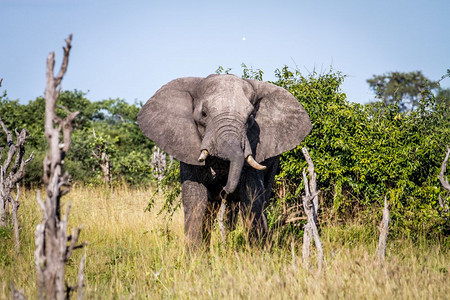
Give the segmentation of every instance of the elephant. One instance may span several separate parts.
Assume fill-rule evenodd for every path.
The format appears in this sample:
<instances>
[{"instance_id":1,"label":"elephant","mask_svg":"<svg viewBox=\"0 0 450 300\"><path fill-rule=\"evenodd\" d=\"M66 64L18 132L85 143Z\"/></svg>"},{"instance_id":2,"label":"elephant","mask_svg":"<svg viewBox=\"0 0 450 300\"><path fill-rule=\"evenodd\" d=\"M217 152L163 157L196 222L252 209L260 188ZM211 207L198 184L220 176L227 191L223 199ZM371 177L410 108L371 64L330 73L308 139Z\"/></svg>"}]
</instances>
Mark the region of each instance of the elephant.
<instances>
[{"instance_id":1,"label":"elephant","mask_svg":"<svg viewBox=\"0 0 450 300\"><path fill-rule=\"evenodd\" d=\"M313 127L306 111L293 95L286 90L271 83L241 78L231 74L213 74L206 77L186 77L173 80L163 86L147 101L138 114L137 121L143 133L165 151L180 161L180 171L185 235L188 248L197 248L204 243L209 244L211 229L223 199L226 199L226 211L224 218L229 229L235 228L239 212L248 226L249 238L261 241L268 233L267 219L264 210L271 195L272 186L278 169L280 154L296 147L308 134Z\"/></svg>"}]
</instances>

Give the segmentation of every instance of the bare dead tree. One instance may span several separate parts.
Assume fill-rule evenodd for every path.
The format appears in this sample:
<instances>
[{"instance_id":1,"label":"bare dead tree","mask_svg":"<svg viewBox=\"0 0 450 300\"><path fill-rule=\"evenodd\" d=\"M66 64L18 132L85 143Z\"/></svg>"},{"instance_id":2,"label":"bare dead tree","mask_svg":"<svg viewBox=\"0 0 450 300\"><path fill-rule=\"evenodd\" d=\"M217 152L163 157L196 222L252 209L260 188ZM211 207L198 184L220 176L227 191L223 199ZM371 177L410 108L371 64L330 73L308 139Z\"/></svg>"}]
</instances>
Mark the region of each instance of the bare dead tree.
<instances>
[{"instance_id":1,"label":"bare dead tree","mask_svg":"<svg viewBox=\"0 0 450 300\"><path fill-rule=\"evenodd\" d=\"M111 162L104 143L97 140L95 129L93 129L93 134L96 141L95 148L96 149L92 151L93 156L99 161L100 168L102 172L102 176L103 182L109 186L111 185Z\"/></svg>"},{"instance_id":2,"label":"bare dead tree","mask_svg":"<svg viewBox=\"0 0 450 300\"><path fill-rule=\"evenodd\" d=\"M383 263L385 259L388 233L389 229L390 215L389 207L386 196L385 195L384 202L384 206L382 214L382 220L379 225L379 229L380 233L378 247L378 258L380 263Z\"/></svg>"},{"instance_id":3,"label":"bare dead tree","mask_svg":"<svg viewBox=\"0 0 450 300\"><path fill-rule=\"evenodd\" d=\"M24 159L25 151L25 143L27 135L27 131L24 129L19 133L16 129L17 143L13 142L12 134L5 125L1 117L0 118L0 124L7 138L8 151L7 156L0 168L0 226L6 226L8 223L9 215L12 215L12 222L14 231L15 247L17 252L20 248L18 214L20 189L19 182L25 175L25 167L34 157L32 152L28 159ZM11 192L15 186L16 188L16 196L14 199ZM3 153L0 150L0 160Z\"/></svg>"},{"instance_id":4,"label":"bare dead tree","mask_svg":"<svg viewBox=\"0 0 450 300\"><path fill-rule=\"evenodd\" d=\"M167 164L166 155L160 148L155 146L152 156L152 159L150 163L152 170L153 174L158 181L160 183L165 176L165 174L164 174L167 169Z\"/></svg>"},{"instance_id":5,"label":"bare dead tree","mask_svg":"<svg viewBox=\"0 0 450 300\"><path fill-rule=\"evenodd\" d=\"M445 189L449 191L450 191L450 185L448 181L444 178L444 174L446 169L446 165L449 157L450 155L450 146L447 150L446 155L443 162L442 161L441 170L439 175L439 179L444 188Z\"/></svg>"},{"instance_id":6,"label":"bare dead tree","mask_svg":"<svg viewBox=\"0 0 450 300\"><path fill-rule=\"evenodd\" d=\"M448 147L447 150L446 154L441 166L441 170L439 175L439 179L445 190L450 191L450 185L448 181L444 176L445 170L446 172L447 162L448 161L450 154L450 147ZM449 209L449 205L448 205L447 201L442 199L441 195L439 195L439 203L441 207L443 212L448 213Z\"/></svg>"},{"instance_id":7,"label":"bare dead tree","mask_svg":"<svg viewBox=\"0 0 450 300\"><path fill-rule=\"evenodd\" d=\"M80 112L71 112L63 119L56 115L55 108L61 89L61 82L67 70L72 35L69 35L64 48L64 56L58 75L54 77L55 56L54 51L50 53L47 59L47 69L45 97L46 102L45 115L45 134L49 147L44 162L44 182L47 194L45 202L41 200L40 193L37 194L37 200L43 213L43 221L37 225L35 236L35 262L37 271L38 289L39 299L68 299L73 290L78 290L78 295L83 295L82 282L73 287L65 287L64 276L64 265L69 259L73 250L85 245L77 245L81 228L74 228L71 235L67 235L68 217L70 210L70 204L67 205L65 216L61 219L61 203L61 197L70 191L70 176L67 171L63 174L64 159L71 144L72 122ZM80 272L83 272L84 262L84 257L80 265ZM60 135L62 129L62 140Z\"/></svg>"},{"instance_id":8,"label":"bare dead tree","mask_svg":"<svg viewBox=\"0 0 450 300\"><path fill-rule=\"evenodd\" d=\"M303 246L302 249L304 267L309 268L310 262L309 255L310 257L310 249L312 238L317 250L317 260L319 273L321 271L324 263L324 258L322 246L317 227L317 215L319 202L318 201L318 194L316 182L316 175L313 162L308 152L306 147L302 147L302 151L308 164L308 174L310 179L309 182L305 170L303 170L303 177L305 188L305 195L302 197L304 210L307 216L307 223L304 228Z\"/></svg>"}]
</instances>

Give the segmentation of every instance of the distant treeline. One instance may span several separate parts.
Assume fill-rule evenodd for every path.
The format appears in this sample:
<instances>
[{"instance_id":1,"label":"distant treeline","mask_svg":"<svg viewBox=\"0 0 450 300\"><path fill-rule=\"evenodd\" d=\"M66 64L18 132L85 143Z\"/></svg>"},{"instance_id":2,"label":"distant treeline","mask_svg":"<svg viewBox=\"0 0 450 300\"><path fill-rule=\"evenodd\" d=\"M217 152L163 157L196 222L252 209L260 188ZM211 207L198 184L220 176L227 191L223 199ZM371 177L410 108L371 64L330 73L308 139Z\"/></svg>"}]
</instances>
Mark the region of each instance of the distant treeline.
<instances>
[{"instance_id":1,"label":"distant treeline","mask_svg":"<svg viewBox=\"0 0 450 300\"><path fill-rule=\"evenodd\" d=\"M72 145L65 162L65 167L72 176L73 181L88 184L102 183L102 173L100 167L101 157L96 157L93 153L99 154L103 152L107 154L110 160L112 184L125 182L132 185L148 183L152 180L151 170L149 162L151 157L154 144L142 134L136 122L136 118L140 108L141 104L130 104L120 99L112 99L95 102L88 100L85 93L76 90L61 92L57 113L62 117L69 111L80 111L79 116L75 119L74 130L72 136ZM4 96L0 98L0 114L9 128L25 128L28 132L26 147L27 152L34 151L36 157L26 170L25 184L29 186L40 184L43 171L42 163L47 144L44 134L44 122L45 100L42 96L25 104L21 104L16 100L10 100ZM0 144L7 141L0 132Z\"/></svg>"}]
</instances>

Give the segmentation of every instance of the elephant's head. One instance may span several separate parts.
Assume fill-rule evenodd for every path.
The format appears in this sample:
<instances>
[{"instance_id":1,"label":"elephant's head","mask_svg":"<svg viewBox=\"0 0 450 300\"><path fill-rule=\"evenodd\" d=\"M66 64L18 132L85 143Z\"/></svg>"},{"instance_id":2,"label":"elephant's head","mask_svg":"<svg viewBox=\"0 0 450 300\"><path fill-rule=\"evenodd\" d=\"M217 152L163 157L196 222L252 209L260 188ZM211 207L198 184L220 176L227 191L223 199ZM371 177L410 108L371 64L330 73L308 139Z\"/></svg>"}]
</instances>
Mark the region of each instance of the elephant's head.
<instances>
[{"instance_id":1,"label":"elephant's head","mask_svg":"<svg viewBox=\"0 0 450 300\"><path fill-rule=\"evenodd\" d=\"M209 154L230 161L230 169L227 183L223 190L227 193L233 192L237 186L245 159L255 168L265 168L257 163L296 147L311 130L311 123L306 112L296 99L286 90L269 83L252 80L245 80L233 75L211 75L205 78L190 77L173 80L157 91L143 107L138 116L138 124L146 136L157 143L162 149L182 162L194 165L204 165L204 161Z\"/></svg>"}]
</instances>

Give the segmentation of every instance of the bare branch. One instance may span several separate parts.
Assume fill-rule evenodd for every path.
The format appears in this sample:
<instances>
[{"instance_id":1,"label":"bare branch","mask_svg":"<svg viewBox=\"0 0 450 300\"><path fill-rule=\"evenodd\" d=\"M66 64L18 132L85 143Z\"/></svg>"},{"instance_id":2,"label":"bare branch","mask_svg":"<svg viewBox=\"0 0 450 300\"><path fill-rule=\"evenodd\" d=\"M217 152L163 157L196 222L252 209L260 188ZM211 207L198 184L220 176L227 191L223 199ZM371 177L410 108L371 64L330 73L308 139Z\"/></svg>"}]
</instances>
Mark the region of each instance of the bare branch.
<instances>
[{"instance_id":1,"label":"bare branch","mask_svg":"<svg viewBox=\"0 0 450 300\"><path fill-rule=\"evenodd\" d=\"M15 173L11 178L12 184L16 184L18 182L24 177L25 173L25 166L29 163L30 163L33 158L34 160L34 152L31 153L28 159L24 160L23 157L25 153L25 148L24 146L27 132L24 128L18 136L18 140L17 147L19 148L19 152L17 156L16 155L16 160L12 168L12 172L16 172Z\"/></svg>"},{"instance_id":2,"label":"bare branch","mask_svg":"<svg viewBox=\"0 0 450 300\"><path fill-rule=\"evenodd\" d=\"M379 238L378 251L378 258L381 263L383 263L385 259L387 240L390 218L390 214L389 207L387 202L386 195L384 199L384 204L382 220L380 223L379 228L380 234Z\"/></svg>"},{"instance_id":3,"label":"bare branch","mask_svg":"<svg viewBox=\"0 0 450 300\"><path fill-rule=\"evenodd\" d=\"M444 161L442 162L441 169L439 176L439 179L445 190L450 191L450 185L448 181L444 179L444 174L446 170L446 166L450 153L450 147L448 147Z\"/></svg>"},{"instance_id":4,"label":"bare branch","mask_svg":"<svg viewBox=\"0 0 450 300\"><path fill-rule=\"evenodd\" d=\"M17 253L20 249L19 225L18 220L18 216L17 214L19 206L20 188L20 186L17 182L16 187L17 191L15 200L12 201L12 211L13 225L14 231L15 245L15 249Z\"/></svg>"},{"instance_id":5,"label":"bare branch","mask_svg":"<svg viewBox=\"0 0 450 300\"><path fill-rule=\"evenodd\" d=\"M82 258L80 262L80 266L78 272L78 277L77 275L78 280L77 291L77 298L78 300L82 300L84 297L84 270L86 257L86 253Z\"/></svg>"},{"instance_id":6,"label":"bare branch","mask_svg":"<svg viewBox=\"0 0 450 300\"><path fill-rule=\"evenodd\" d=\"M15 244L15 249L17 253L20 249L20 242L19 235L20 233L18 219L18 214L20 190L18 183L24 176L25 165L33 158L31 157L24 162L23 158L25 151L26 130L22 129L20 133L16 130L15 131L17 138L17 144L13 143L12 135L0 117L0 124L7 137L7 143L9 148L7 157L4 162L3 166L0 166L0 226L5 226L8 222L12 222L14 232ZM15 199L12 196L12 190L16 184L17 192ZM12 161L15 156L14 162ZM12 219L9 218L10 215Z\"/></svg>"},{"instance_id":7,"label":"bare branch","mask_svg":"<svg viewBox=\"0 0 450 300\"><path fill-rule=\"evenodd\" d=\"M438 199L440 207L442 208L442 212L447 213L449 212L449 206L447 202L447 201L442 199L441 195L438 195ZM441 211L439 212L440 216L442 214Z\"/></svg>"},{"instance_id":8,"label":"bare branch","mask_svg":"<svg viewBox=\"0 0 450 300\"><path fill-rule=\"evenodd\" d=\"M310 178L309 183L306 173L305 168L302 173L305 187L305 196L302 197L304 210L307 216L307 223L304 228L304 235L302 251L303 257L303 262L306 268L309 268L309 258L311 241L312 237L317 250L318 270L320 272L324 263L324 259L323 250L318 231L316 223L317 221L318 191L316 189L316 176L313 163L305 146L302 151L308 163L308 171Z\"/></svg>"},{"instance_id":9,"label":"bare branch","mask_svg":"<svg viewBox=\"0 0 450 300\"><path fill-rule=\"evenodd\" d=\"M63 150L66 154L69 149L71 142L71 135L73 128L72 124L75 118L79 115L78 111L70 113L62 122L63 134L63 141L64 143Z\"/></svg>"},{"instance_id":10,"label":"bare branch","mask_svg":"<svg viewBox=\"0 0 450 300\"><path fill-rule=\"evenodd\" d=\"M69 246L67 247L65 255L65 261L67 262L71 256L74 249L83 247L84 245L85 244L79 245L77 245L80 232L81 232L82 226L81 227L75 228L72 231L72 233L70 241L71 242Z\"/></svg>"},{"instance_id":11,"label":"bare branch","mask_svg":"<svg viewBox=\"0 0 450 300\"><path fill-rule=\"evenodd\" d=\"M36 196L38 204L42 211L44 215L44 219L47 219L46 213L46 209L45 205L42 200L40 194L40 190L37 190Z\"/></svg>"},{"instance_id":12,"label":"bare branch","mask_svg":"<svg viewBox=\"0 0 450 300\"><path fill-rule=\"evenodd\" d=\"M93 150L92 149L92 154L96 159L100 159L100 156Z\"/></svg>"},{"instance_id":13,"label":"bare branch","mask_svg":"<svg viewBox=\"0 0 450 300\"><path fill-rule=\"evenodd\" d=\"M63 77L65 74L67 70L68 65L69 55L71 48L72 35L71 33L67 39L65 39L66 45L67 46L63 47L64 55L61 67L59 71L58 75L55 79L56 83L55 87L59 86L61 82Z\"/></svg>"},{"instance_id":14,"label":"bare branch","mask_svg":"<svg viewBox=\"0 0 450 300\"><path fill-rule=\"evenodd\" d=\"M12 143L12 135L7 128L4 123L1 117L0 118L0 125L1 125L3 130L7 136L7 140L8 144L11 143Z\"/></svg>"},{"instance_id":15,"label":"bare branch","mask_svg":"<svg viewBox=\"0 0 450 300\"><path fill-rule=\"evenodd\" d=\"M4 171L6 172L8 169L14 155L16 151L16 147L12 139L12 135L10 131L8 130L0 116L0 124L7 137L7 143L9 148L8 153L8 155L4 162L3 167Z\"/></svg>"},{"instance_id":16,"label":"bare branch","mask_svg":"<svg viewBox=\"0 0 450 300\"><path fill-rule=\"evenodd\" d=\"M313 196L313 212L314 220L317 224L317 216L319 208L318 194L316 185L316 178L317 176L314 170L314 165L306 147L303 147L302 150L303 153L308 165L308 174L310 179L309 184L309 188L311 192L311 193L315 193Z\"/></svg>"},{"instance_id":17,"label":"bare branch","mask_svg":"<svg viewBox=\"0 0 450 300\"><path fill-rule=\"evenodd\" d=\"M292 266L295 271L297 268L296 256L295 251L294 241L292 239L291 244L291 248L292 262Z\"/></svg>"}]
</instances>

